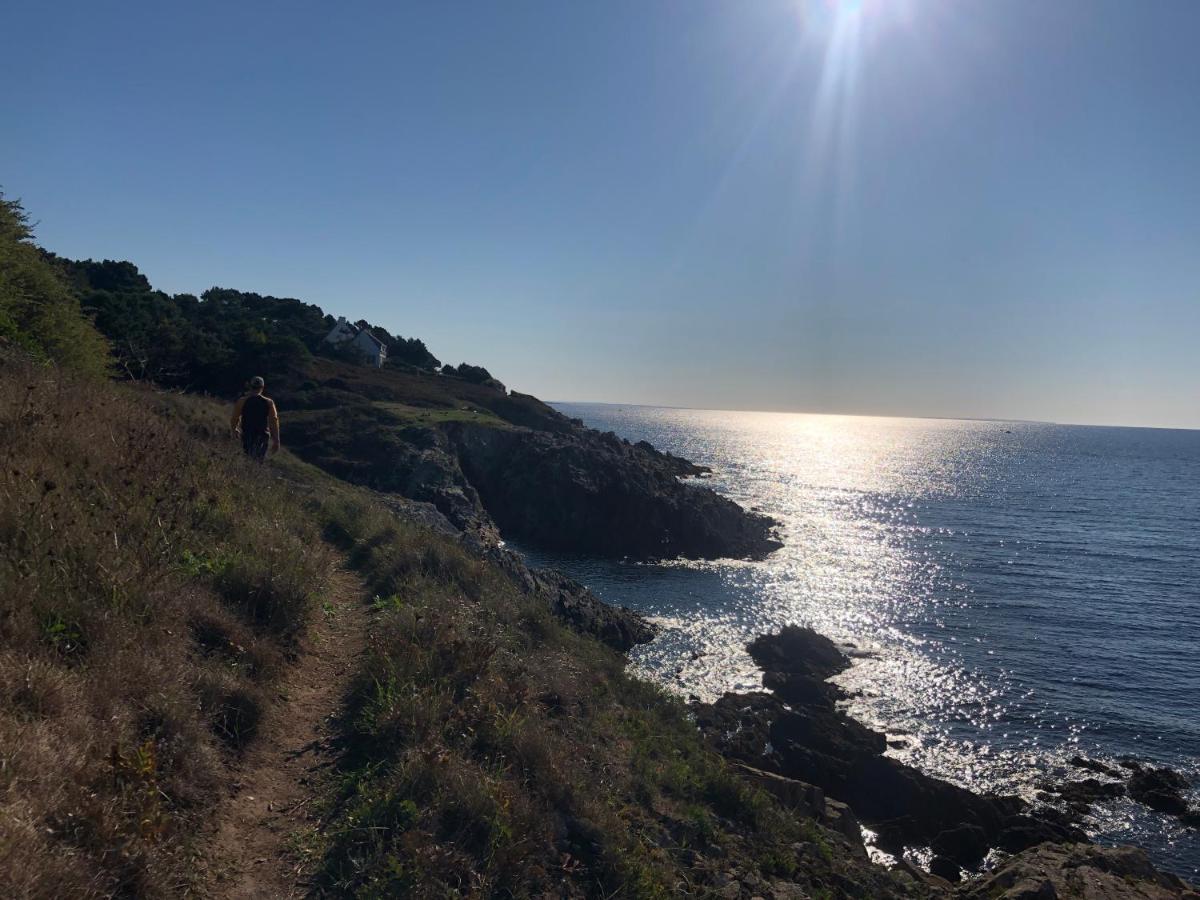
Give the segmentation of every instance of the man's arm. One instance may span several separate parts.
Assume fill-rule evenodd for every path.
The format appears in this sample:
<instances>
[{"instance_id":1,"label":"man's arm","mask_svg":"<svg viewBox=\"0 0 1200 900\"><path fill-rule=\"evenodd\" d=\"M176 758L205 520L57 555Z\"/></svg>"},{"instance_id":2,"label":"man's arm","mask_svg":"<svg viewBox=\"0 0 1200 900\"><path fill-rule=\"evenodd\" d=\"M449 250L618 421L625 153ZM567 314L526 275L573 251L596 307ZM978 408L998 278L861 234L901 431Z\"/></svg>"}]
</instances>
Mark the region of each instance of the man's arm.
<instances>
[{"instance_id":1,"label":"man's arm","mask_svg":"<svg viewBox=\"0 0 1200 900\"><path fill-rule=\"evenodd\" d=\"M240 424L242 416L243 408L245 401L245 397L241 397L237 402L234 409L230 422L231 431L234 436L240 436Z\"/></svg>"},{"instance_id":2,"label":"man's arm","mask_svg":"<svg viewBox=\"0 0 1200 900\"><path fill-rule=\"evenodd\" d=\"M276 406L273 400L271 400L268 412L268 426L272 442L272 447L273 451L278 451L280 447L279 428L279 418Z\"/></svg>"}]
</instances>

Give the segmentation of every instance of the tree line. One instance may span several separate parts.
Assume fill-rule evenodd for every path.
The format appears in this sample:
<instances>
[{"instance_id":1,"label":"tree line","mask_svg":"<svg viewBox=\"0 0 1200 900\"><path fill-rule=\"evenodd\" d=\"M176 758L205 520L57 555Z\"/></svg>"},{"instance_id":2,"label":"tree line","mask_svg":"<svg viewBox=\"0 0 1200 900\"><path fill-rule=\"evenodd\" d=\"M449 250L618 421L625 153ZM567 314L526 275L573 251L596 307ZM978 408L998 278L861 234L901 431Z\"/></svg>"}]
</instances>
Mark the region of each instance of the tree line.
<instances>
[{"instance_id":1,"label":"tree line","mask_svg":"<svg viewBox=\"0 0 1200 900\"><path fill-rule=\"evenodd\" d=\"M316 353L337 357L348 353L323 342L336 320L314 304L214 286L199 296L158 292L131 261L67 259L35 246L27 215L19 202L0 195L0 338L19 345L35 356L97 373L108 371L184 389L224 393L237 392L250 372L272 378L303 369ZM394 335L384 328L360 319L356 326L370 330L387 347L387 366L447 375L478 383L497 383L483 366L443 366L420 339Z\"/></svg>"}]
</instances>

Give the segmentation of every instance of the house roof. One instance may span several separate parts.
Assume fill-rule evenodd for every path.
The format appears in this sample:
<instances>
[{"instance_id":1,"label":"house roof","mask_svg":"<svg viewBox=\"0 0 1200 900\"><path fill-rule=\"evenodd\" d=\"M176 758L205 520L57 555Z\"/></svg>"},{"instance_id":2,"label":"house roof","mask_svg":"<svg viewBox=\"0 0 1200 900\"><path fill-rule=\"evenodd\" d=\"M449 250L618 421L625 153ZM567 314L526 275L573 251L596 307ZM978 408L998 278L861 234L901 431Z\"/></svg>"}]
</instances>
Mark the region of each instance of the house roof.
<instances>
[{"instance_id":1,"label":"house roof","mask_svg":"<svg viewBox=\"0 0 1200 900\"><path fill-rule=\"evenodd\" d=\"M327 336L327 340L340 332L347 335L346 340L356 340L360 335L365 337L386 353L387 347L385 343L370 331L347 321L343 318L339 318Z\"/></svg>"},{"instance_id":2,"label":"house roof","mask_svg":"<svg viewBox=\"0 0 1200 900\"><path fill-rule=\"evenodd\" d=\"M358 334L365 336L377 345L377 346L386 351L386 345L378 337L368 330L363 329L359 329Z\"/></svg>"}]
</instances>

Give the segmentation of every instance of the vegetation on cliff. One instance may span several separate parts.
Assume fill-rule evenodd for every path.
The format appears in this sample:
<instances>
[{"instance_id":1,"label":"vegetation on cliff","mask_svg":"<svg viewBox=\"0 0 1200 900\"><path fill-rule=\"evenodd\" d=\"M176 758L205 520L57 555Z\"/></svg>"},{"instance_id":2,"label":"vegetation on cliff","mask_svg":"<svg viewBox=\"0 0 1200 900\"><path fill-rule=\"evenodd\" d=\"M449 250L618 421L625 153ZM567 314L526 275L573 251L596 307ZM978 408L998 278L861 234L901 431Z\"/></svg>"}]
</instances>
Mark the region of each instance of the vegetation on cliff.
<instances>
[{"instance_id":1,"label":"vegetation on cliff","mask_svg":"<svg viewBox=\"0 0 1200 900\"><path fill-rule=\"evenodd\" d=\"M220 288L207 289L201 296L157 292L131 262L76 261L42 253L43 268L58 272L110 342L117 367L130 378L233 398L250 374L264 375L283 411L283 440L302 457L342 479L434 504L454 525L495 539L497 533L541 547L632 557L762 557L776 548L769 521L704 488L680 485L679 478L702 470L642 443L632 444L585 428L532 397L507 390L486 368L465 363L441 366L420 340L399 337L365 321L357 322L389 346L388 362L381 370L357 364L352 351L323 340L336 321L311 303Z\"/></svg>"}]
</instances>

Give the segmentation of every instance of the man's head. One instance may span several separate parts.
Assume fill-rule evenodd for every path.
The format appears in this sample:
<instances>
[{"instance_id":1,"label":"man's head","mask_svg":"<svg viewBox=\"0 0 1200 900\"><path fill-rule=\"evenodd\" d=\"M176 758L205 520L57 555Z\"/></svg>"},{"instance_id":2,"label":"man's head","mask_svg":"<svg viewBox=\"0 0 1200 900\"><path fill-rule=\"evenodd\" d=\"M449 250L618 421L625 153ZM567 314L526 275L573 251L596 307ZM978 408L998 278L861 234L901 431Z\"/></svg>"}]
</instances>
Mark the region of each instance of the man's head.
<instances>
[{"instance_id":1,"label":"man's head","mask_svg":"<svg viewBox=\"0 0 1200 900\"><path fill-rule=\"evenodd\" d=\"M253 393L261 393L265 388L265 380L260 376L255 376L251 378L249 383L250 389Z\"/></svg>"}]
</instances>

